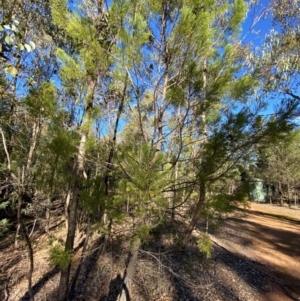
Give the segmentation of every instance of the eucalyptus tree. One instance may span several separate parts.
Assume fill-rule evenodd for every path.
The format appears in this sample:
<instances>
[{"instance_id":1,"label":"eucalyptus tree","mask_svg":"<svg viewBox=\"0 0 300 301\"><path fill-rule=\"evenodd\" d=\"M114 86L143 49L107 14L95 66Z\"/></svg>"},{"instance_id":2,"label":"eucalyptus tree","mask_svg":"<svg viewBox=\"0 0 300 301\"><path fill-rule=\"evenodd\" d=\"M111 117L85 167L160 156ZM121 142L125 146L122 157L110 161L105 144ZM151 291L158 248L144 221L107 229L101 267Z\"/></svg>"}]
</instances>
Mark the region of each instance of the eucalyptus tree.
<instances>
[{"instance_id":1,"label":"eucalyptus tree","mask_svg":"<svg viewBox=\"0 0 300 301\"><path fill-rule=\"evenodd\" d=\"M6 130L8 147L8 153L12 151L13 140L16 132L12 130L18 122L16 118L19 112L16 108L20 108L19 100L28 94L29 89L34 86L36 88L38 83L49 79L52 76L44 73L46 68L51 68L49 59L48 66L44 66L42 71L35 60L39 57L40 61L42 60L47 61L47 53L45 54L46 49L42 49L45 45L45 33L50 31L50 27L49 23L45 21L49 13L49 8L47 3L35 1L8 1L2 0L1 5L2 8L0 21L1 57L0 61L7 76L9 83L7 87L12 93L8 104L10 113L6 122L8 126ZM51 39L47 41L48 45L51 44ZM36 48L40 48L38 52ZM37 45L42 47L36 47Z\"/></svg>"},{"instance_id":2,"label":"eucalyptus tree","mask_svg":"<svg viewBox=\"0 0 300 301\"><path fill-rule=\"evenodd\" d=\"M18 222L16 240L20 229L28 247L30 263L28 275L28 289L31 300L34 298L31 287L31 279L33 271L33 251L26 227L22 219L21 209L24 197L29 185L33 179L33 162L36 158L35 156L39 138L45 119L49 117L46 112L32 111L33 106L32 97L40 100L43 105L52 100L54 96L54 88L51 84L47 87L42 85L45 79L49 80L51 76L46 70L50 67L35 62L36 58L46 57L43 51L36 51L36 44L42 45L34 41L41 39L42 41L43 31L48 25L41 16L47 9L47 5L31 1L18 2L2 1L2 7L0 23L0 28L1 76L6 78L6 85L3 90L3 95L9 95L9 97L3 97L1 105L3 109L1 116L1 129L2 143L5 154L3 161L8 172L6 178L6 182L13 186L18 196L17 217ZM14 201L14 194L8 194L11 205ZM50 96L51 100L49 98L48 87L50 90ZM46 104L44 110L48 109ZM31 99L31 109L29 104Z\"/></svg>"},{"instance_id":3,"label":"eucalyptus tree","mask_svg":"<svg viewBox=\"0 0 300 301\"><path fill-rule=\"evenodd\" d=\"M297 188L299 185L299 176L300 176L298 167L299 165L299 128L291 133L287 133L281 140L276 143L258 150L258 159L254 171L258 177L262 178L268 183L275 186L278 192L278 196L280 199L280 204L283 205L283 197L291 204L293 197L297 198ZM270 201L272 201L272 195L270 195Z\"/></svg>"},{"instance_id":4,"label":"eucalyptus tree","mask_svg":"<svg viewBox=\"0 0 300 301\"><path fill-rule=\"evenodd\" d=\"M299 13L300 5L298 1L289 1L282 0L278 1L270 1L268 4L270 12L268 18L272 21L273 27L268 33L266 38L262 46L262 51L256 51L256 55L252 57L254 66L255 64L261 74L261 80L264 84L265 91L270 94L280 98L295 99L293 100L299 101L298 89L299 87L299 49L298 45L300 25Z\"/></svg>"}]
</instances>

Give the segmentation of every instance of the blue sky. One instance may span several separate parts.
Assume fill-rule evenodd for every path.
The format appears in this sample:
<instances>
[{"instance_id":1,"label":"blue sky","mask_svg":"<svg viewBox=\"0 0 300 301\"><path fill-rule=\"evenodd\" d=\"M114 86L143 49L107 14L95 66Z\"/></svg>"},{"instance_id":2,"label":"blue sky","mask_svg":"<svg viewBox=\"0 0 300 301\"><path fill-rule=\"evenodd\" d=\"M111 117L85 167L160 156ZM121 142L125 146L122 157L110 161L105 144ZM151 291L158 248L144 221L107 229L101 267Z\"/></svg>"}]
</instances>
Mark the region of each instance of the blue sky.
<instances>
[{"instance_id":1,"label":"blue sky","mask_svg":"<svg viewBox=\"0 0 300 301\"><path fill-rule=\"evenodd\" d=\"M252 43L256 46L260 46L263 42L265 37L273 27L272 22L270 17L270 13L268 10L268 1L264 0L260 0L257 6L254 7L248 12L247 17L243 25L243 30L242 37L244 37L244 43Z\"/></svg>"}]
</instances>

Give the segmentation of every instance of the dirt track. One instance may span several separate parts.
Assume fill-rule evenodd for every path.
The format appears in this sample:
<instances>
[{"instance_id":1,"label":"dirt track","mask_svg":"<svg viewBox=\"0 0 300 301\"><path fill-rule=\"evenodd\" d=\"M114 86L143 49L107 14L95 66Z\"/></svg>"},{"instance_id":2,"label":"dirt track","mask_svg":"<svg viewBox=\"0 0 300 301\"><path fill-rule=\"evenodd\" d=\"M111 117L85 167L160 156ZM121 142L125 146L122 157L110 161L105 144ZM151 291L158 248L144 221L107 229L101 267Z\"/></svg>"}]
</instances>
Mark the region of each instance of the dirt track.
<instances>
[{"instance_id":1,"label":"dirt track","mask_svg":"<svg viewBox=\"0 0 300 301\"><path fill-rule=\"evenodd\" d=\"M274 279L269 290L261 296L262 300L282 301L289 300L300 300L300 210L263 204L258 204L252 203L250 209L239 212L227 220L225 224L215 236L215 241L229 251L233 253L247 258L259 265L258 269L262 270Z\"/></svg>"}]
</instances>

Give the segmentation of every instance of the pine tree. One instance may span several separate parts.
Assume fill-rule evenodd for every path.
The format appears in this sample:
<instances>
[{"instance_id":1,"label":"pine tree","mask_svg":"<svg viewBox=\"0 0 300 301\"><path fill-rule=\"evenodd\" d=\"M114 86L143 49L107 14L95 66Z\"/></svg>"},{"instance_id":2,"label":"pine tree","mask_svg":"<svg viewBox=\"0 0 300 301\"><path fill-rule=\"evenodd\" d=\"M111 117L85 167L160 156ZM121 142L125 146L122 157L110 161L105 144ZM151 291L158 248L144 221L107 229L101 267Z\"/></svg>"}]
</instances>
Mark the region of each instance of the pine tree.
<instances>
[{"instance_id":1,"label":"pine tree","mask_svg":"<svg viewBox=\"0 0 300 301\"><path fill-rule=\"evenodd\" d=\"M101 28L100 23L104 21L103 7L99 7L97 18L99 23L97 25L91 17L85 15L83 6L78 8L78 12L69 12L66 1L54 0L51 3L53 21L65 34L71 41L69 53L62 49L58 49L57 53L62 65L60 73L63 86L71 97L73 102L78 106L77 112L81 117L81 121L79 124L79 132L78 151L72 168L74 177L70 186L69 197L69 204L66 204L66 210L68 222L68 229L65 247L65 251L72 251L74 242L79 197L83 182L87 177L85 169L86 145L89 136L92 131L92 123L97 115L97 110L95 106L95 98L98 82L105 80L106 72L109 66L109 58L107 54L109 50L105 28ZM59 289L59 300L66 300L67 296L71 262L61 270L61 275Z\"/></svg>"}]
</instances>

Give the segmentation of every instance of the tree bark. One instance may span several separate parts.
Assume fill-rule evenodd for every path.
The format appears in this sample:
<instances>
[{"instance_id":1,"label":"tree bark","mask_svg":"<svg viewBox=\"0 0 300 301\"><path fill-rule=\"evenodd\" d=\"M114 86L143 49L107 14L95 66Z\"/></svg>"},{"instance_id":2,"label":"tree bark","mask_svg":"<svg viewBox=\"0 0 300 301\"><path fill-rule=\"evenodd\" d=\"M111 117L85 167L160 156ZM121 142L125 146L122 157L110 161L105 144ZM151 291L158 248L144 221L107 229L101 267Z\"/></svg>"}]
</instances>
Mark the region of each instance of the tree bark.
<instances>
[{"instance_id":1,"label":"tree bark","mask_svg":"<svg viewBox=\"0 0 300 301\"><path fill-rule=\"evenodd\" d=\"M75 178L72 186L72 190L70 194L70 202L68 207L66 208L68 216L67 221L68 227L67 232L67 236L65 244L65 251L69 252L73 251L75 235L76 231L77 220L77 212L79 199L79 195L83 181L87 177L84 169L85 153L85 148L87 139L88 131L88 123L90 119L90 112L93 107L94 94L96 81L91 79L88 85L88 89L86 97L86 104L85 111L83 117L83 123L81 128L80 139L78 150L77 158L74 167L74 172ZM66 268L62 268L61 271L59 287L58 294L59 292L58 299L59 301L63 301L67 300L68 292L68 288L70 275L71 261Z\"/></svg>"},{"instance_id":2,"label":"tree bark","mask_svg":"<svg viewBox=\"0 0 300 301\"><path fill-rule=\"evenodd\" d=\"M87 231L83 247L81 256L80 261L77 267L76 271L72 280L72 282L67 300L69 301L73 300L77 280L82 266L82 264L86 250L88 243L91 231L91 227L90 222L88 222Z\"/></svg>"},{"instance_id":3,"label":"tree bark","mask_svg":"<svg viewBox=\"0 0 300 301\"><path fill-rule=\"evenodd\" d=\"M192 232L195 228L201 216L201 213L205 212L206 194L206 183L204 179L200 179L200 186L199 199L191 221L188 226L186 231L185 236L183 239L182 247L185 249L192 235ZM205 145L206 144L208 139L207 134L207 129L206 112L204 111L201 115L202 123L203 127L202 129L203 141L203 145ZM203 101L204 105L205 105L207 101L206 97L207 79L207 75L206 71L207 65L205 59L204 64L204 71L202 72L203 82ZM206 162L202 160L200 167L203 171L205 174L206 166ZM206 231L208 231L208 219L206 219Z\"/></svg>"},{"instance_id":4,"label":"tree bark","mask_svg":"<svg viewBox=\"0 0 300 301\"><path fill-rule=\"evenodd\" d=\"M71 197L72 189L68 189L68 192L66 197L65 210L65 224L67 232L68 232L68 227L69 211L70 201Z\"/></svg>"},{"instance_id":5,"label":"tree bark","mask_svg":"<svg viewBox=\"0 0 300 301\"><path fill-rule=\"evenodd\" d=\"M203 213L205 209L206 193L206 184L203 180L200 184L200 188L199 199L196 206L195 210L193 214L192 219L188 226L183 239L182 246L183 250L187 245L192 235L192 233L196 226L201 216L201 213Z\"/></svg>"},{"instance_id":6,"label":"tree bark","mask_svg":"<svg viewBox=\"0 0 300 301\"><path fill-rule=\"evenodd\" d=\"M2 127L0 127L0 131L2 138L3 147L5 152L7 162L6 167L9 174L10 176L11 170L11 164L9 152L8 153L6 141L4 133L2 129Z\"/></svg>"},{"instance_id":7,"label":"tree bark","mask_svg":"<svg viewBox=\"0 0 300 301\"><path fill-rule=\"evenodd\" d=\"M72 199L67 209L68 213L67 223L68 225L66 242L65 243L65 251L69 252L73 250L76 229L76 225L77 211L79 198L79 194L82 180L83 176L84 150L86 139L86 135L82 132L77 159L77 163L75 167L75 172L76 174L74 184L72 191ZM58 294L59 301L66 301L68 293L68 288L70 273L71 261L66 268L61 268L61 273L59 287L59 296Z\"/></svg>"},{"instance_id":8,"label":"tree bark","mask_svg":"<svg viewBox=\"0 0 300 301\"><path fill-rule=\"evenodd\" d=\"M280 205L283 206L284 204L283 203L282 190L282 186L280 180L278 183L279 196L280 200Z\"/></svg>"},{"instance_id":9,"label":"tree bark","mask_svg":"<svg viewBox=\"0 0 300 301\"><path fill-rule=\"evenodd\" d=\"M106 195L109 195L111 187L111 183L110 183L113 164L113 160L116 148L117 134L120 119L123 111L126 94L128 78L128 72L125 77L124 87L122 93L122 94L119 105L118 110L117 116L115 124L113 137L106 166L106 172L104 180L105 184L105 191Z\"/></svg>"},{"instance_id":10,"label":"tree bark","mask_svg":"<svg viewBox=\"0 0 300 301\"><path fill-rule=\"evenodd\" d=\"M118 300L121 301L130 301L130 291L131 289L132 281L135 271L138 259L138 254L141 243L140 241L136 242L135 242L131 248L128 260L128 263L124 274L123 283L123 287Z\"/></svg>"},{"instance_id":11,"label":"tree bark","mask_svg":"<svg viewBox=\"0 0 300 301\"><path fill-rule=\"evenodd\" d=\"M34 121L32 128L32 135L31 140L30 147L27 159L26 170L26 174L27 180L30 174L30 170L32 162L34 152L36 147L38 134L40 130L40 126L37 121Z\"/></svg>"},{"instance_id":12,"label":"tree bark","mask_svg":"<svg viewBox=\"0 0 300 301\"><path fill-rule=\"evenodd\" d=\"M17 213L18 225L18 229L21 229L21 232L25 240L28 250L28 252L30 263L29 269L27 274L28 284L28 293L31 301L34 301L34 297L32 289L32 276L34 268L34 259L32 246L25 226L22 219L21 212L22 203L23 187L23 183L19 181L21 176L19 172L18 194L18 208Z\"/></svg>"}]
</instances>

